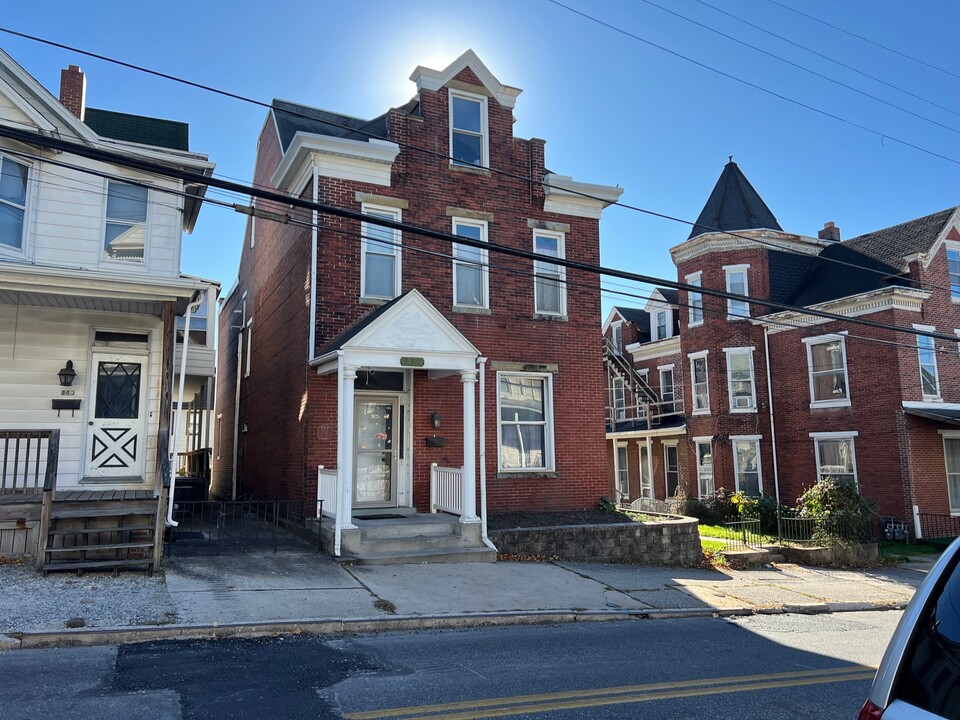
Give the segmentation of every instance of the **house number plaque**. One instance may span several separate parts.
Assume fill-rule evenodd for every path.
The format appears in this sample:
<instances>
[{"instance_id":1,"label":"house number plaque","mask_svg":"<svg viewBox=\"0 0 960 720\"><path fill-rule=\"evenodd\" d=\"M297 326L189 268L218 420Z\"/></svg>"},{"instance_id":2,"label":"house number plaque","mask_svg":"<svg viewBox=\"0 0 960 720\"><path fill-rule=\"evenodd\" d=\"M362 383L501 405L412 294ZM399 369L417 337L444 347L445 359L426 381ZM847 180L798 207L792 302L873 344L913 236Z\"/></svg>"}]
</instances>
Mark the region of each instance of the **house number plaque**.
<instances>
[{"instance_id":1,"label":"house number plaque","mask_svg":"<svg viewBox=\"0 0 960 720\"><path fill-rule=\"evenodd\" d=\"M401 367L423 367L425 363L424 358L420 357L400 357L400 363Z\"/></svg>"}]
</instances>

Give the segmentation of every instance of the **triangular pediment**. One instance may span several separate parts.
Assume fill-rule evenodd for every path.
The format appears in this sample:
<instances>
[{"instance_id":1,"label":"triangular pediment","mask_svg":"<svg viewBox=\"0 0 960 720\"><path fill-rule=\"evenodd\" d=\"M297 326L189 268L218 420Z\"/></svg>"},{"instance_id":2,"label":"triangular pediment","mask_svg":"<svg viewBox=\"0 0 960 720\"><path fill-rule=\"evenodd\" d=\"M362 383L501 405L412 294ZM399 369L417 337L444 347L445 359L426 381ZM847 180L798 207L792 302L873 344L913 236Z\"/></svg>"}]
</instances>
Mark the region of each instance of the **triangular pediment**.
<instances>
[{"instance_id":1,"label":"triangular pediment","mask_svg":"<svg viewBox=\"0 0 960 720\"><path fill-rule=\"evenodd\" d=\"M435 70L421 66L416 67L410 78L416 83L418 91L425 89L435 91L445 86L465 69L469 68L488 92L504 107L514 108L517 96L522 92L519 88L504 85L499 81L480 59L472 49L468 50L442 70Z\"/></svg>"}]
</instances>

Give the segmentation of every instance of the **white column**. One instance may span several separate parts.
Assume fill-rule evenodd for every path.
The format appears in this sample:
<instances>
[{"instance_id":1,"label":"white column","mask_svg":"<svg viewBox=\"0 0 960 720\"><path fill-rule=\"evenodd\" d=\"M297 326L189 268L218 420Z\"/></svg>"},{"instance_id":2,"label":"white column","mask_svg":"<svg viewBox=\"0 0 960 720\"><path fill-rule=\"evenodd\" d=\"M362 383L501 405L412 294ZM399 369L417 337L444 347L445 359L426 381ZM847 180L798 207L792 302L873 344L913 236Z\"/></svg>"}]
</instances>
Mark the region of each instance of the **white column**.
<instances>
[{"instance_id":1,"label":"white column","mask_svg":"<svg viewBox=\"0 0 960 720\"><path fill-rule=\"evenodd\" d=\"M357 376L357 366L344 366L343 370L342 391L343 404L339 431L343 453L340 473L338 479L340 484L339 493L341 500L338 517L342 517L342 527L354 527L352 521L352 498L354 467L354 382Z\"/></svg>"},{"instance_id":2,"label":"white column","mask_svg":"<svg viewBox=\"0 0 960 720\"><path fill-rule=\"evenodd\" d=\"M476 512L476 409L475 389L477 381L477 370L465 370L460 372L463 389L463 459L461 508L462 512L460 519L460 523L479 522Z\"/></svg>"}]
</instances>

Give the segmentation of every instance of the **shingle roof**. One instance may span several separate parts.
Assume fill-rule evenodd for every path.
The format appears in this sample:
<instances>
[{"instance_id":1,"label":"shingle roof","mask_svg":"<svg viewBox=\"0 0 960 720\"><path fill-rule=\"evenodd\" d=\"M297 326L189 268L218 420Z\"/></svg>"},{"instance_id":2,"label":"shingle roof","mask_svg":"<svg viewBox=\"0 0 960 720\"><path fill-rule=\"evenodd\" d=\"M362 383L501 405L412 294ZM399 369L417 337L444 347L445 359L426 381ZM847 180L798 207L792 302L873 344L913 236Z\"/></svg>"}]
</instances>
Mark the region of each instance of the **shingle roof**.
<instances>
[{"instance_id":1,"label":"shingle roof","mask_svg":"<svg viewBox=\"0 0 960 720\"><path fill-rule=\"evenodd\" d=\"M286 151L296 132L303 132L341 138L367 141L372 136L386 139L388 135L386 117L386 113L371 120L366 120L276 99L272 103L277 128L283 150Z\"/></svg>"},{"instance_id":2,"label":"shingle roof","mask_svg":"<svg viewBox=\"0 0 960 720\"><path fill-rule=\"evenodd\" d=\"M817 257L812 258L812 268L799 287L791 303L802 307L895 285L907 285L908 281L900 276L898 269L870 257L850 247L845 243L835 243L827 246Z\"/></svg>"},{"instance_id":3,"label":"shingle roof","mask_svg":"<svg viewBox=\"0 0 960 720\"><path fill-rule=\"evenodd\" d=\"M783 231L773 214L736 164L731 159L724 168L714 188L690 233L688 240L705 233L717 231L734 231L761 228Z\"/></svg>"},{"instance_id":4,"label":"shingle roof","mask_svg":"<svg viewBox=\"0 0 960 720\"><path fill-rule=\"evenodd\" d=\"M641 309L623 306L615 306L615 310L627 321L637 323L649 323L649 315L646 311Z\"/></svg>"},{"instance_id":5,"label":"shingle roof","mask_svg":"<svg viewBox=\"0 0 960 720\"><path fill-rule=\"evenodd\" d=\"M848 247L881 262L899 269L903 273L908 269L908 263L903 259L907 256L928 251L957 207L953 207L929 215L859 236L843 242Z\"/></svg>"},{"instance_id":6,"label":"shingle roof","mask_svg":"<svg viewBox=\"0 0 960 720\"><path fill-rule=\"evenodd\" d=\"M181 151L189 151L189 127L186 123L92 108L85 108L84 123L101 137Z\"/></svg>"},{"instance_id":7,"label":"shingle roof","mask_svg":"<svg viewBox=\"0 0 960 720\"><path fill-rule=\"evenodd\" d=\"M656 290L664 299L668 304L675 305L679 303L679 292L675 289L657 287Z\"/></svg>"}]
</instances>

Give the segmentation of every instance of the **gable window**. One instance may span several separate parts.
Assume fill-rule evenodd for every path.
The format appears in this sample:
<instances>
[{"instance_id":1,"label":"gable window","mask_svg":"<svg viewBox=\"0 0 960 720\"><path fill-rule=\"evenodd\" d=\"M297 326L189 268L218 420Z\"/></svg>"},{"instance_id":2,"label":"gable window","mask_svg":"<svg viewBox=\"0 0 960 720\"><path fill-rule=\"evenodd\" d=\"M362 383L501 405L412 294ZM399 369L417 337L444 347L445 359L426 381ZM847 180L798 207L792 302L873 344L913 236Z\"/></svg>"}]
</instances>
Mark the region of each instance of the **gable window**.
<instances>
[{"instance_id":1,"label":"gable window","mask_svg":"<svg viewBox=\"0 0 960 720\"><path fill-rule=\"evenodd\" d=\"M552 377L547 374L517 373L498 373L498 399L499 469L506 472L549 471L553 470L553 436Z\"/></svg>"},{"instance_id":2,"label":"gable window","mask_svg":"<svg viewBox=\"0 0 960 720\"><path fill-rule=\"evenodd\" d=\"M678 448L677 444L664 444L664 451L665 490L667 498L674 497L677 493L679 485L679 475Z\"/></svg>"},{"instance_id":3,"label":"gable window","mask_svg":"<svg viewBox=\"0 0 960 720\"><path fill-rule=\"evenodd\" d=\"M943 436L949 505L951 514L960 515L960 432L954 431L944 431L939 431Z\"/></svg>"},{"instance_id":4,"label":"gable window","mask_svg":"<svg viewBox=\"0 0 960 720\"><path fill-rule=\"evenodd\" d=\"M450 113L450 150L451 164L472 167L489 167L487 131L487 98L451 90L449 95Z\"/></svg>"},{"instance_id":5,"label":"gable window","mask_svg":"<svg viewBox=\"0 0 960 720\"><path fill-rule=\"evenodd\" d=\"M655 339L658 340L667 338L667 310L662 310L656 312L656 335Z\"/></svg>"},{"instance_id":6,"label":"gable window","mask_svg":"<svg viewBox=\"0 0 960 720\"><path fill-rule=\"evenodd\" d=\"M535 314L564 316L566 312L565 268L556 264L539 260L534 260L535 288ZM534 253L564 259L564 233L535 230L534 235Z\"/></svg>"},{"instance_id":7,"label":"gable window","mask_svg":"<svg viewBox=\"0 0 960 720\"><path fill-rule=\"evenodd\" d=\"M850 405L845 352L845 340L843 335L828 335L803 339L807 352L811 400L810 407L834 407Z\"/></svg>"},{"instance_id":8,"label":"gable window","mask_svg":"<svg viewBox=\"0 0 960 720\"><path fill-rule=\"evenodd\" d=\"M732 266L724 266L726 281L726 292L744 296L748 295L748 284L747 271L750 265L736 265ZM747 301L727 298L728 320L737 320L749 317L749 305Z\"/></svg>"},{"instance_id":9,"label":"gable window","mask_svg":"<svg viewBox=\"0 0 960 720\"><path fill-rule=\"evenodd\" d=\"M710 404L707 359L708 352L704 351L689 356L691 371L691 380L693 404L693 414L710 414Z\"/></svg>"},{"instance_id":10,"label":"gable window","mask_svg":"<svg viewBox=\"0 0 960 720\"><path fill-rule=\"evenodd\" d=\"M361 296L365 298L390 300L398 295L401 282L400 257L402 239L400 231L364 221L361 225ZM395 208L383 208L364 205L362 210L368 216L400 222L401 218L400 210Z\"/></svg>"},{"instance_id":11,"label":"gable window","mask_svg":"<svg viewBox=\"0 0 960 720\"><path fill-rule=\"evenodd\" d=\"M948 273L952 299L956 302L960 302L960 247L956 248L947 248Z\"/></svg>"},{"instance_id":12,"label":"gable window","mask_svg":"<svg viewBox=\"0 0 960 720\"><path fill-rule=\"evenodd\" d=\"M488 274L488 250L455 243L453 247L453 278L454 306L485 309L489 307ZM474 221L455 218L453 222L453 234L487 243L487 224L483 221Z\"/></svg>"},{"instance_id":13,"label":"gable window","mask_svg":"<svg viewBox=\"0 0 960 720\"><path fill-rule=\"evenodd\" d=\"M694 438L696 450L696 456L698 480L698 492L700 498L707 498L712 497L715 493L712 450L712 437Z\"/></svg>"},{"instance_id":14,"label":"gable window","mask_svg":"<svg viewBox=\"0 0 960 720\"><path fill-rule=\"evenodd\" d=\"M855 451L854 440L858 433L854 432L844 433L810 433L815 443L815 451L819 481L829 477L840 480L850 480L856 485L857 481Z\"/></svg>"},{"instance_id":15,"label":"gable window","mask_svg":"<svg viewBox=\"0 0 960 720\"><path fill-rule=\"evenodd\" d=\"M702 293L693 291L688 291L688 326L694 326L702 324L704 319L703 310L703 298ZM692 286L701 287L702 279L701 273L699 272L694 274L686 276L687 283Z\"/></svg>"},{"instance_id":16,"label":"gable window","mask_svg":"<svg viewBox=\"0 0 960 720\"><path fill-rule=\"evenodd\" d=\"M18 249L22 249L23 243L27 189L28 166L14 161L7 157L0 156L0 246Z\"/></svg>"},{"instance_id":17,"label":"gable window","mask_svg":"<svg viewBox=\"0 0 960 720\"><path fill-rule=\"evenodd\" d=\"M762 480L760 466L760 436L731 436L734 460L736 491L742 491L747 495L753 497L762 495Z\"/></svg>"},{"instance_id":18,"label":"gable window","mask_svg":"<svg viewBox=\"0 0 960 720\"><path fill-rule=\"evenodd\" d=\"M933 338L925 335L917 335L917 341L922 394L924 399L940 399L940 393L936 354L935 342ZM924 331L934 331L935 327L929 326L913 325L914 329Z\"/></svg>"},{"instance_id":19,"label":"gable window","mask_svg":"<svg viewBox=\"0 0 960 720\"><path fill-rule=\"evenodd\" d=\"M753 346L744 348L724 348L727 357L728 393L731 412L755 412L757 407L753 361Z\"/></svg>"},{"instance_id":20,"label":"gable window","mask_svg":"<svg viewBox=\"0 0 960 720\"><path fill-rule=\"evenodd\" d=\"M146 187L115 181L108 181L108 186L104 243L104 259L142 263L144 259L148 194Z\"/></svg>"},{"instance_id":21,"label":"gable window","mask_svg":"<svg viewBox=\"0 0 960 720\"><path fill-rule=\"evenodd\" d=\"M628 459L628 449L626 445L618 443L616 447L616 459L617 465L616 469L617 489L618 494L621 500L629 499L629 482Z\"/></svg>"},{"instance_id":22,"label":"gable window","mask_svg":"<svg viewBox=\"0 0 960 720\"><path fill-rule=\"evenodd\" d=\"M674 370L673 366L665 366L659 368L660 380L660 412L663 414L669 414L675 412L675 397Z\"/></svg>"}]
</instances>

